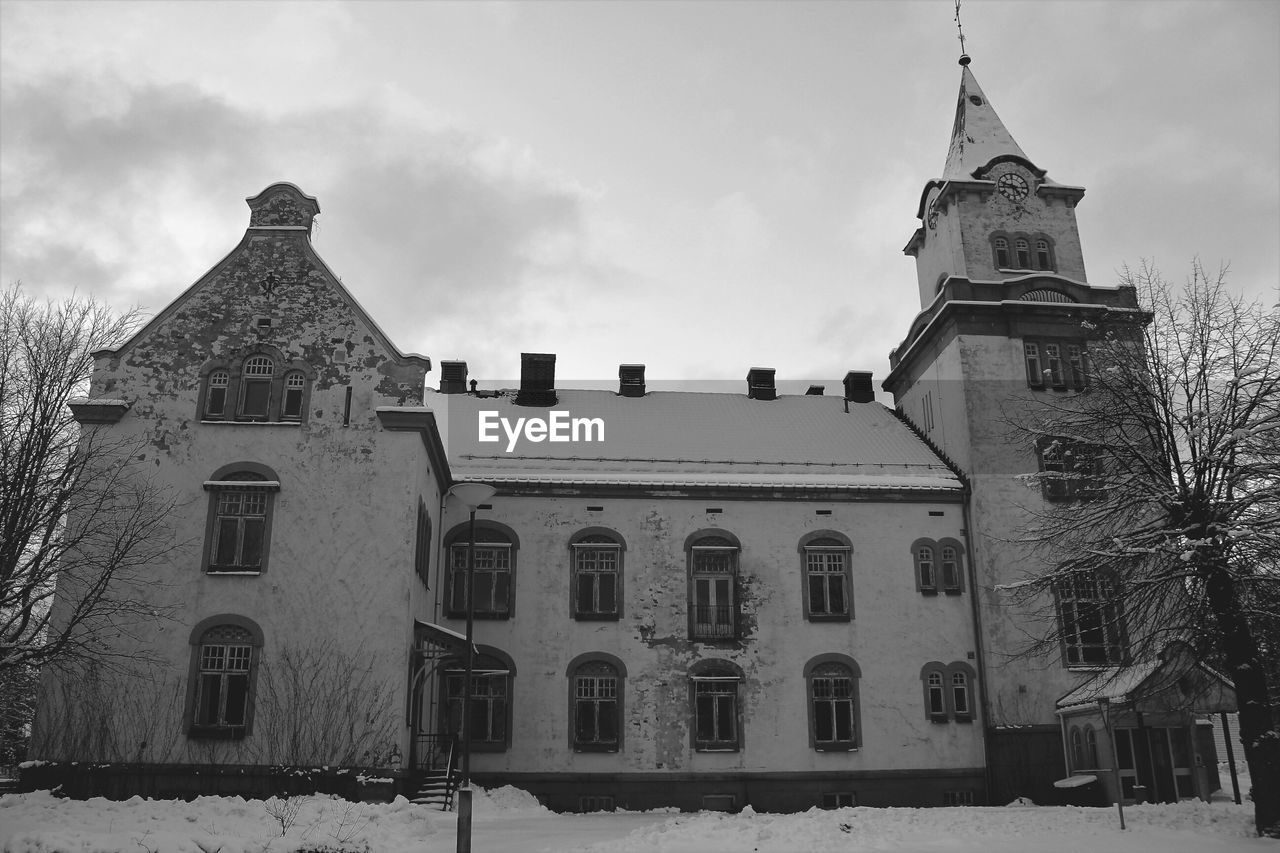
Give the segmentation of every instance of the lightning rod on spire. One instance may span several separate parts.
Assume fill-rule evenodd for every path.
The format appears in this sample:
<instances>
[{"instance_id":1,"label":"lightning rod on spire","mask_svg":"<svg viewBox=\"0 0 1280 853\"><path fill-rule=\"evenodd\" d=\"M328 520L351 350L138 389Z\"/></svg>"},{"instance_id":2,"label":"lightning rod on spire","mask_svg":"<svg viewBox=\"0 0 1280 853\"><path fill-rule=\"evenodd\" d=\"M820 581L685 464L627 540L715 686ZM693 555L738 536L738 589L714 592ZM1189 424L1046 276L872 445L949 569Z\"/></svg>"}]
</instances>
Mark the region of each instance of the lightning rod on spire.
<instances>
[{"instance_id":1,"label":"lightning rod on spire","mask_svg":"<svg viewBox=\"0 0 1280 853\"><path fill-rule=\"evenodd\" d=\"M958 38L960 42L961 50L959 61L960 66L967 66L971 61L969 56L965 51L965 38L960 17L960 9L961 5L960 0L956 0L955 5L955 19L958 31Z\"/></svg>"}]
</instances>

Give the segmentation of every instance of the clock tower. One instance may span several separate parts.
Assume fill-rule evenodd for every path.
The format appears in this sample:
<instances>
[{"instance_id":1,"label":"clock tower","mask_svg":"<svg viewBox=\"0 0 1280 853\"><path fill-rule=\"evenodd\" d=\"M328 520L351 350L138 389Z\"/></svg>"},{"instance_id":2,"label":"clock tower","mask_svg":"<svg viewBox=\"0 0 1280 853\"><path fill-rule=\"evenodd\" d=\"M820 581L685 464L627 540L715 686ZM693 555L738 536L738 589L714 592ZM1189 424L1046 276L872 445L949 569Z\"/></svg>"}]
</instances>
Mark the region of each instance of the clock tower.
<instances>
[{"instance_id":1,"label":"clock tower","mask_svg":"<svg viewBox=\"0 0 1280 853\"><path fill-rule=\"evenodd\" d=\"M1053 601L1017 602L1003 589L1045 569L1018 541L1047 497L1033 477L1041 463L1033 441L1006 426L1001 413L1021 401L1069 395L1087 382L1087 328L1113 312L1138 313L1133 289L1093 286L1087 280L1075 214L1085 189L1054 180L1022 150L996 112L963 56L955 118L942 177L926 182L915 214L920 222L903 251L916 260L920 311L903 341L890 354L891 369L883 387L893 394L897 411L962 472L969 490L965 523L975 624L973 657L979 662L991 803L1007 802L1020 794L1053 801L1041 787L1065 775L1056 700L1119 658L1088 656L1068 646L1034 657L1025 654L1033 637L1046 635L1060 612Z\"/></svg>"}]
</instances>

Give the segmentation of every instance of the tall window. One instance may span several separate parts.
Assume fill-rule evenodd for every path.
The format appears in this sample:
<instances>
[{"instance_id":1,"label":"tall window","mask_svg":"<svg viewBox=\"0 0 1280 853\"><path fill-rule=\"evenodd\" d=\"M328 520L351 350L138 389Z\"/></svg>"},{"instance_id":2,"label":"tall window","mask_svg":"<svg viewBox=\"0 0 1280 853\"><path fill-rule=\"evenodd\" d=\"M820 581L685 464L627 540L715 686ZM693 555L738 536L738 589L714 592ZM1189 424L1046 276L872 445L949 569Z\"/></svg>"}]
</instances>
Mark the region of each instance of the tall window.
<instances>
[{"instance_id":1,"label":"tall window","mask_svg":"<svg viewBox=\"0 0 1280 853\"><path fill-rule=\"evenodd\" d=\"M969 681L966 673L959 670L954 670L951 675L951 687L952 711L957 719L971 717L969 695Z\"/></svg>"},{"instance_id":2,"label":"tall window","mask_svg":"<svg viewBox=\"0 0 1280 853\"><path fill-rule=\"evenodd\" d=\"M913 552L918 590L925 592L937 592L937 582L934 544L926 540L920 540L913 547Z\"/></svg>"},{"instance_id":3,"label":"tall window","mask_svg":"<svg viewBox=\"0 0 1280 853\"><path fill-rule=\"evenodd\" d=\"M284 398L281 413L281 420L299 420L302 414L304 393L306 382L303 373L295 370L285 374L284 381Z\"/></svg>"},{"instance_id":4,"label":"tall window","mask_svg":"<svg viewBox=\"0 0 1280 853\"><path fill-rule=\"evenodd\" d=\"M1122 663L1125 655L1125 636L1122 611L1115 583L1109 578L1097 572L1077 572L1058 581L1055 586L1062 639L1067 666L1114 665Z\"/></svg>"},{"instance_id":5,"label":"tall window","mask_svg":"<svg viewBox=\"0 0 1280 853\"><path fill-rule=\"evenodd\" d=\"M570 665L572 738L572 746L575 751L619 751L621 739L622 688L625 671L620 661L603 654L589 654L582 656Z\"/></svg>"},{"instance_id":6,"label":"tall window","mask_svg":"<svg viewBox=\"0 0 1280 853\"><path fill-rule=\"evenodd\" d=\"M231 614L202 620L192 632L192 689L189 702L189 734L195 737L239 738L248 733L251 727L258 650L262 644L261 631L249 620Z\"/></svg>"},{"instance_id":7,"label":"tall window","mask_svg":"<svg viewBox=\"0 0 1280 853\"><path fill-rule=\"evenodd\" d=\"M414 562L415 573L425 586L431 586L429 577L432 530L432 524L425 504L420 498L418 502Z\"/></svg>"},{"instance_id":8,"label":"tall window","mask_svg":"<svg viewBox=\"0 0 1280 853\"><path fill-rule=\"evenodd\" d=\"M209 374L206 399L205 412L206 417L222 418L225 414L227 393L229 378L229 373L225 370L216 370Z\"/></svg>"},{"instance_id":9,"label":"tall window","mask_svg":"<svg viewBox=\"0 0 1280 853\"><path fill-rule=\"evenodd\" d=\"M1029 244L1026 239L1020 238L1015 241L1015 248L1018 269L1031 269L1031 264Z\"/></svg>"},{"instance_id":10,"label":"tall window","mask_svg":"<svg viewBox=\"0 0 1280 853\"><path fill-rule=\"evenodd\" d=\"M852 596L850 564L851 548L847 541L819 534L816 538L808 538L802 542L801 549L804 561L805 595L806 614L811 621L848 621L852 614Z\"/></svg>"},{"instance_id":11,"label":"tall window","mask_svg":"<svg viewBox=\"0 0 1280 853\"><path fill-rule=\"evenodd\" d=\"M211 573L259 573L266 570L274 493L280 488L273 472L263 466L239 463L219 470L203 485L210 494L210 513L206 541L205 570Z\"/></svg>"},{"instance_id":12,"label":"tall window","mask_svg":"<svg viewBox=\"0 0 1280 853\"><path fill-rule=\"evenodd\" d=\"M1004 237L996 237L993 241L997 269L1006 269L1010 268L1010 262L1009 245L1008 240Z\"/></svg>"},{"instance_id":13,"label":"tall window","mask_svg":"<svg viewBox=\"0 0 1280 853\"><path fill-rule=\"evenodd\" d=\"M697 751L736 751L741 748L739 695L742 676L741 670L731 664L715 661L706 661L692 673L694 728L694 746Z\"/></svg>"},{"instance_id":14,"label":"tall window","mask_svg":"<svg viewBox=\"0 0 1280 853\"><path fill-rule=\"evenodd\" d=\"M504 751L510 744L510 683L515 671L510 661L490 648L474 658L470 700L469 734L473 749L477 751ZM444 701L441 708L445 716L444 731L456 736L461 735L464 703L465 673L460 661L452 660L446 664L444 672Z\"/></svg>"},{"instance_id":15,"label":"tall window","mask_svg":"<svg viewBox=\"0 0 1280 853\"><path fill-rule=\"evenodd\" d=\"M578 536L571 544L573 610L574 618L582 620L606 620L619 618L622 562L622 546L620 540L609 534L590 533Z\"/></svg>"},{"instance_id":16,"label":"tall window","mask_svg":"<svg viewBox=\"0 0 1280 853\"><path fill-rule=\"evenodd\" d=\"M1070 387L1079 390L1087 386L1087 352L1082 344L1039 341L1023 341L1028 384L1034 388L1051 387L1057 390L1066 390Z\"/></svg>"},{"instance_id":17,"label":"tall window","mask_svg":"<svg viewBox=\"0 0 1280 853\"><path fill-rule=\"evenodd\" d=\"M271 358L264 356L252 356L244 362L241 383L241 392L239 417L250 420L267 420L270 408L272 379L274 375L274 364Z\"/></svg>"},{"instance_id":18,"label":"tall window","mask_svg":"<svg viewBox=\"0 0 1280 853\"><path fill-rule=\"evenodd\" d=\"M1038 239L1036 242L1036 253L1037 269L1049 271L1053 269L1053 265L1051 255L1049 242L1045 239Z\"/></svg>"},{"instance_id":19,"label":"tall window","mask_svg":"<svg viewBox=\"0 0 1280 853\"><path fill-rule=\"evenodd\" d=\"M724 640L736 638L738 628L737 597L738 546L725 536L703 536L694 540L689 549L690 581L690 606L691 638L697 640Z\"/></svg>"},{"instance_id":20,"label":"tall window","mask_svg":"<svg viewBox=\"0 0 1280 853\"><path fill-rule=\"evenodd\" d=\"M849 751L861 746L858 687L861 671L853 659L841 654L824 654L811 659L803 669L807 685L807 697L811 747L818 751Z\"/></svg>"},{"instance_id":21,"label":"tall window","mask_svg":"<svg viewBox=\"0 0 1280 853\"><path fill-rule=\"evenodd\" d=\"M474 589L474 615L478 618L505 619L510 617L513 609L513 582L515 567L515 545L512 534L495 526L480 527L479 522L477 526L473 585ZM466 579L469 543L468 525L464 523L450 533L450 562L448 600L450 617L466 618Z\"/></svg>"},{"instance_id":22,"label":"tall window","mask_svg":"<svg viewBox=\"0 0 1280 853\"><path fill-rule=\"evenodd\" d=\"M1059 437L1043 436L1037 443L1042 494L1046 500L1055 501L1088 500L1096 499L1104 495L1105 487L1099 449L1095 446Z\"/></svg>"},{"instance_id":23,"label":"tall window","mask_svg":"<svg viewBox=\"0 0 1280 853\"><path fill-rule=\"evenodd\" d=\"M926 718L934 723L961 722L972 722L974 718L972 686L975 678L975 672L971 666L961 660L946 664L932 660L922 668L920 676L923 684Z\"/></svg>"},{"instance_id":24,"label":"tall window","mask_svg":"<svg viewBox=\"0 0 1280 853\"><path fill-rule=\"evenodd\" d=\"M814 741L816 749L849 749L856 745L853 679L847 668L840 664L831 663L817 667L810 678L810 700L812 704Z\"/></svg>"},{"instance_id":25,"label":"tall window","mask_svg":"<svg viewBox=\"0 0 1280 853\"><path fill-rule=\"evenodd\" d=\"M958 550L952 546L942 546L941 551L942 585L947 592L959 591L961 587Z\"/></svg>"}]
</instances>

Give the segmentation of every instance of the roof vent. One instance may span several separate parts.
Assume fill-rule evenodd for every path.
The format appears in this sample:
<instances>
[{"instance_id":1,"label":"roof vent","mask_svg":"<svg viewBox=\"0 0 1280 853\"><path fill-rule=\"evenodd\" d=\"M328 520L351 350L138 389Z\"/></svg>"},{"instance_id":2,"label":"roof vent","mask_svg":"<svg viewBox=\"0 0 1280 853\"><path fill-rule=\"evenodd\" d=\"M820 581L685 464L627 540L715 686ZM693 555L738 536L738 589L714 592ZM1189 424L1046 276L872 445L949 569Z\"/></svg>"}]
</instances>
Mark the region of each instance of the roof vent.
<instances>
[{"instance_id":1,"label":"roof vent","mask_svg":"<svg viewBox=\"0 0 1280 853\"><path fill-rule=\"evenodd\" d=\"M466 361L441 361L440 393L453 394L465 393L467 389L467 378L468 370Z\"/></svg>"},{"instance_id":2,"label":"roof vent","mask_svg":"<svg viewBox=\"0 0 1280 853\"><path fill-rule=\"evenodd\" d=\"M646 394L645 377L645 364L622 364L619 368L619 395L627 397L642 397Z\"/></svg>"},{"instance_id":3,"label":"roof vent","mask_svg":"<svg viewBox=\"0 0 1280 853\"><path fill-rule=\"evenodd\" d=\"M775 369L768 368L752 367L747 375L748 389L748 395L749 399L770 400L776 399L775 376Z\"/></svg>"},{"instance_id":4,"label":"roof vent","mask_svg":"<svg viewBox=\"0 0 1280 853\"><path fill-rule=\"evenodd\" d=\"M556 404L558 400L555 390L555 367L556 355L545 353L521 353L521 375L520 386L515 401L516 405L551 406Z\"/></svg>"},{"instance_id":5,"label":"roof vent","mask_svg":"<svg viewBox=\"0 0 1280 853\"><path fill-rule=\"evenodd\" d=\"M844 397L846 401L861 403L874 402L875 396L871 371L849 371L843 381L845 393Z\"/></svg>"},{"instance_id":6,"label":"roof vent","mask_svg":"<svg viewBox=\"0 0 1280 853\"><path fill-rule=\"evenodd\" d=\"M814 396L822 396L825 392L825 385L810 385L805 395Z\"/></svg>"}]
</instances>

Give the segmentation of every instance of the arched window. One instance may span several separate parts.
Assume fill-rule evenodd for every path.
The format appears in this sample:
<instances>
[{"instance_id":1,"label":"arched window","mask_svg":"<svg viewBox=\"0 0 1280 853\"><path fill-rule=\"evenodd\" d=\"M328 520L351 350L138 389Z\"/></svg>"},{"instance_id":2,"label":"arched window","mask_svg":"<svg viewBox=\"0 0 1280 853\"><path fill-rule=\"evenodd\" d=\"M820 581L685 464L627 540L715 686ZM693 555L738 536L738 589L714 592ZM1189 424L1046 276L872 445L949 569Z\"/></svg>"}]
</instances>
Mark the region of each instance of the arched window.
<instances>
[{"instance_id":1,"label":"arched window","mask_svg":"<svg viewBox=\"0 0 1280 853\"><path fill-rule=\"evenodd\" d=\"M270 412L272 380L275 372L274 360L266 356L256 355L248 358L244 362L241 380L239 417L246 420L267 420Z\"/></svg>"},{"instance_id":2,"label":"arched window","mask_svg":"<svg viewBox=\"0 0 1280 853\"><path fill-rule=\"evenodd\" d=\"M811 621L849 621L853 614L853 602L850 561L852 547L847 537L829 531L817 531L801 539L800 550L803 558L804 596L805 615Z\"/></svg>"},{"instance_id":3,"label":"arched window","mask_svg":"<svg viewBox=\"0 0 1280 853\"><path fill-rule=\"evenodd\" d=\"M518 543L511 529L491 521L477 521L473 585L474 597L474 617L484 619L506 619L512 616L514 602L514 583ZM449 580L446 592L449 616L453 618L465 618L467 614L466 597L466 579L469 545L469 525L465 523L455 527L446 538L449 549Z\"/></svg>"},{"instance_id":4,"label":"arched window","mask_svg":"<svg viewBox=\"0 0 1280 853\"><path fill-rule=\"evenodd\" d=\"M931 661L923 665L920 676L923 684L926 718L935 723L958 722L972 722L974 718L972 686L976 677L972 667L960 660L947 664L937 661Z\"/></svg>"},{"instance_id":5,"label":"arched window","mask_svg":"<svg viewBox=\"0 0 1280 853\"><path fill-rule=\"evenodd\" d=\"M943 546L941 550L942 583L945 590L949 592L959 592L961 587L958 551L954 546Z\"/></svg>"},{"instance_id":6,"label":"arched window","mask_svg":"<svg viewBox=\"0 0 1280 853\"><path fill-rule=\"evenodd\" d=\"M189 695L188 732L192 737L217 738L240 738L251 732L259 652L262 645L262 632L252 620L229 614L204 619L192 630L191 691Z\"/></svg>"},{"instance_id":7,"label":"arched window","mask_svg":"<svg viewBox=\"0 0 1280 853\"><path fill-rule=\"evenodd\" d=\"M267 571L274 496L280 487L279 479L271 469L255 463L238 463L220 468L203 486L211 494L204 555L204 570L211 574L259 574Z\"/></svg>"},{"instance_id":8,"label":"arched window","mask_svg":"<svg viewBox=\"0 0 1280 853\"><path fill-rule=\"evenodd\" d=\"M921 539L915 542L912 547L914 561L916 584L919 591L925 593L937 593L937 581L935 555L935 546L932 540Z\"/></svg>"},{"instance_id":9,"label":"arched window","mask_svg":"<svg viewBox=\"0 0 1280 853\"><path fill-rule=\"evenodd\" d=\"M1069 735L1071 758L1071 772L1077 772L1085 767L1085 756L1081 730L1079 726L1071 726Z\"/></svg>"},{"instance_id":10,"label":"arched window","mask_svg":"<svg viewBox=\"0 0 1280 853\"><path fill-rule=\"evenodd\" d=\"M219 369L209 374L206 396L204 416L212 418L221 418L225 416L226 400L229 378L229 371Z\"/></svg>"},{"instance_id":11,"label":"arched window","mask_svg":"<svg viewBox=\"0 0 1280 853\"><path fill-rule=\"evenodd\" d=\"M297 370L291 370L284 375L284 396L281 414L281 420L300 420L303 412L306 383L304 374Z\"/></svg>"},{"instance_id":12,"label":"arched window","mask_svg":"<svg viewBox=\"0 0 1280 853\"><path fill-rule=\"evenodd\" d=\"M929 670L926 674L927 708L930 718L945 721L947 713L944 686L944 679L942 670Z\"/></svg>"},{"instance_id":13,"label":"arched window","mask_svg":"<svg viewBox=\"0 0 1280 853\"><path fill-rule=\"evenodd\" d=\"M861 746L860 727L859 692L860 669L853 659L841 654L823 654L811 659L805 666L811 747L818 751L848 751Z\"/></svg>"},{"instance_id":14,"label":"arched window","mask_svg":"<svg viewBox=\"0 0 1280 853\"><path fill-rule=\"evenodd\" d=\"M1036 269L1049 271L1054 269L1050 243L1047 239L1042 238L1035 240Z\"/></svg>"},{"instance_id":15,"label":"arched window","mask_svg":"<svg viewBox=\"0 0 1280 853\"><path fill-rule=\"evenodd\" d=\"M1090 725L1084 726L1084 757L1087 762L1087 769L1097 769L1099 766L1097 748L1096 730Z\"/></svg>"},{"instance_id":16,"label":"arched window","mask_svg":"<svg viewBox=\"0 0 1280 853\"><path fill-rule=\"evenodd\" d=\"M511 732L511 682L515 675L515 667L511 658L495 647L477 646L478 653L473 660L470 704L469 733L472 750L480 752L504 751L510 746ZM445 662L443 670L444 692L442 732L461 737L465 690L465 665L461 659L451 659Z\"/></svg>"},{"instance_id":17,"label":"arched window","mask_svg":"<svg viewBox=\"0 0 1280 853\"><path fill-rule=\"evenodd\" d=\"M621 617L621 604L623 555L624 548L621 537L611 531L593 529L580 532L570 541L572 582L572 610L574 618L580 620L615 620Z\"/></svg>"},{"instance_id":18,"label":"arched window","mask_svg":"<svg viewBox=\"0 0 1280 853\"><path fill-rule=\"evenodd\" d=\"M1015 242L1015 247L1017 266L1018 269L1031 269L1031 261L1029 244L1027 240L1023 238L1018 238Z\"/></svg>"},{"instance_id":19,"label":"arched window","mask_svg":"<svg viewBox=\"0 0 1280 853\"><path fill-rule=\"evenodd\" d=\"M732 640L738 637L739 622L737 585L739 545L736 540L723 533L697 533L686 541L689 570L690 637L695 640Z\"/></svg>"},{"instance_id":20,"label":"arched window","mask_svg":"<svg viewBox=\"0 0 1280 853\"><path fill-rule=\"evenodd\" d=\"M1007 238L1003 237L995 237L993 240L993 245L995 256L995 264L998 269L1006 269L1010 268L1010 263L1009 244Z\"/></svg>"},{"instance_id":21,"label":"arched window","mask_svg":"<svg viewBox=\"0 0 1280 853\"><path fill-rule=\"evenodd\" d=\"M708 660L697 663L691 673L694 747L696 751L739 751L742 745L741 730L740 688L743 676L741 669L726 661Z\"/></svg>"},{"instance_id":22,"label":"arched window","mask_svg":"<svg viewBox=\"0 0 1280 853\"><path fill-rule=\"evenodd\" d=\"M602 653L588 653L575 658L567 670L570 683L571 744L575 752L616 752L621 748L625 673L625 666L615 657Z\"/></svg>"},{"instance_id":23,"label":"arched window","mask_svg":"<svg viewBox=\"0 0 1280 853\"><path fill-rule=\"evenodd\" d=\"M958 719L971 717L969 696L968 677L963 671L953 670L950 677L952 706L954 715Z\"/></svg>"}]
</instances>

